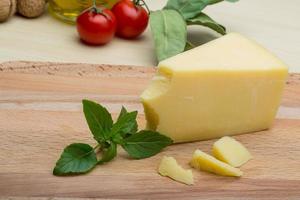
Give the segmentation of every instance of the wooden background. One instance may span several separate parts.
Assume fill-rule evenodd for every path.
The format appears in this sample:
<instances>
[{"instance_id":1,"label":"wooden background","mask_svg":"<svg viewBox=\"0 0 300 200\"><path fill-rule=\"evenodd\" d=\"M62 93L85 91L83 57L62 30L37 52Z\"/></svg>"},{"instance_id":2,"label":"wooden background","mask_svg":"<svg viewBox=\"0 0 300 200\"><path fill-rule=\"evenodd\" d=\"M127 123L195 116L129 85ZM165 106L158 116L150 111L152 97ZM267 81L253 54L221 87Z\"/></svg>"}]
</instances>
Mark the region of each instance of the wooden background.
<instances>
[{"instance_id":1,"label":"wooden background","mask_svg":"<svg viewBox=\"0 0 300 200\"><path fill-rule=\"evenodd\" d=\"M186 168L194 150L198 148L209 153L214 140L172 145L158 155L148 159L140 160L129 159L124 151L120 148L118 157L113 161L105 165L96 167L92 172L86 175L66 177L56 177L52 175L52 169L62 150L67 145L74 142L85 142L93 144L82 111L81 102L83 98L91 99L102 103L116 116L123 104L130 110L139 110L139 124L142 128L145 123L142 107L139 101L139 95L146 86L156 69L150 67L119 66L101 65L43 63L19 62L0 63L0 199L23 199L29 197L35 197L39 199L47 199L57 197L82 198L139 199L143 198L160 199L267 199L300 199L300 74L290 74L288 79L281 106L273 128L267 131L235 136L240 141L250 150L255 158L241 168L245 175L241 178L222 177L193 170L195 181L195 186L187 186L170 180L157 174L156 170L163 155L174 156L180 164Z\"/></svg>"}]
</instances>

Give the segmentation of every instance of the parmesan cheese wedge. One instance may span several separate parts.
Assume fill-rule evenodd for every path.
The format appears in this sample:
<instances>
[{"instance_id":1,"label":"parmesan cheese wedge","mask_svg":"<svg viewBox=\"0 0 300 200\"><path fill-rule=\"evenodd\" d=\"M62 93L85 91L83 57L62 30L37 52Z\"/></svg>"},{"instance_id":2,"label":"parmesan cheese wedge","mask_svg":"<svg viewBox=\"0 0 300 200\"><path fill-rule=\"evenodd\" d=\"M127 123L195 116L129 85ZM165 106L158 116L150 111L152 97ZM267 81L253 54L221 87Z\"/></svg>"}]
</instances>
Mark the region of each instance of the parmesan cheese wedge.
<instances>
[{"instance_id":1,"label":"parmesan cheese wedge","mask_svg":"<svg viewBox=\"0 0 300 200\"><path fill-rule=\"evenodd\" d=\"M263 130L271 127L279 105L288 70L287 66L274 55L253 41L237 33L232 33L188 51L182 53L159 63L157 73L152 80L149 86L143 93L141 97L147 121L147 127L152 130L156 130L170 137L176 142L183 142L208 139L221 137L227 135L233 135Z\"/></svg>"}]
</instances>

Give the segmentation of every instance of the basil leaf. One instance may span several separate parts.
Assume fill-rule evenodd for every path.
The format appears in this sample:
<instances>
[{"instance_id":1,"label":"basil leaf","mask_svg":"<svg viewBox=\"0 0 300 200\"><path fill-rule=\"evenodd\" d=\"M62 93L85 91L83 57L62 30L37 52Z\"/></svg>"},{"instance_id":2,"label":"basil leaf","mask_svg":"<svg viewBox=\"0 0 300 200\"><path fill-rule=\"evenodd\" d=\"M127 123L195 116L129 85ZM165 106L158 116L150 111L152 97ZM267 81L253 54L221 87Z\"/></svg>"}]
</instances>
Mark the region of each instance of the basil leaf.
<instances>
[{"instance_id":1,"label":"basil leaf","mask_svg":"<svg viewBox=\"0 0 300 200\"><path fill-rule=\"evenodd\" d=\"M201 12L205 7L211 3L211 1L216 1L214 0L168 0L167 5L163 8L166 9L171 9L176 10L182 15L184 19L187 19L192 18Z\"/></svg>"},{"instance_id":2,"label":"basil leaf","mask_svg":"<svg viewBox=\"0 0 300 200\"><path fill-rule=\"evenodd\" d=\"M175 55L184 51L186 40L187 35L186 24L182 17L177 11L173 10L158 10L160 11L150 12L150 24L155 44L155 48L157 57L159 61L160 61Z\"/></svg>"},{"instance_id":3,"label":"basil leaf","mask_svg":"<svg viewBox=\"0 0 300 200\"><path fill-rule=\"evenodd\" d=\"M223 26L219 24L207 15L206 14L202 12L193 18L192 19L188 19L187 22L188 25L200 25L205 26L223 35L227 34L226 33L226 28Z\"/></svg>"},{"instance_id":4,"label":"basil leaf","mask_svg":"<svg viewBox=\"0 0 300 200\"><path fill-rule=\"evenodd\" d=\"M123 106L122 109L116 123L113 126L111 130L111 136L113 136L118 133L120 133L122 137L126 137L137 132L137 127L138 127L136 119L137 115L137 111L131 112L127 112L127 111Z\"/></svg>"},{"instance_id":5,"label":"basil leaf","mask_svg":"<svg viewBox=\"0 0 300 200\"><path fill-rule=\"evenodd\" d=\"M60 176L63 175L72 174L85 173L89 171L97 164L97 160L96 155L93 148L90 145L81 143L75 143L66 147L61 155L61 156L57 162L52 174Z\"/></svg>"},{"instance_id":6,"label":"basil leaf","mask_svg":"<svg viewBox=\"0 0 300 200\"><path fill-rule=\"evenodd\" d=\"M107 110L107 109L100 105L92 101L86 100L82 100L83 105L83 109L87 123L88 123L89 128L94 136L95 140L96 140L101 143L108 139L108 136L111 128L113 124L113 121L111 115Z\"/></svg>"},{"instance_id":7,"label":"basil leaf","mask_svg":"<svg viewBox=\"0 0 300 200\"><path fill-rule=\"evenodd\" d=\"M168 0L167 5L163 8L166 9L172 9L176 10L182 15L185 20L192 18L199 14L205 7L209 5L218 3L224 0ZM226 0L230 2L235 2L239 0Z\"/></svg>"},{"instance_id":8,"label":"basil leaf","mask_svg":"<svg viewBox=\"0 0 300 200\"><path fill-rule=\"evenodd\" d=\"M111 142L110 146L107 148L103 150L102 157L100 161L98 161L98 164L103 164L103 163L111 161L112 159L116 157L117 153L117 145L115 143Z\"/></svg>"},{"instance_id":9,"label":"basil leaf","mask_svg":"<svg viewBox=\"0 0 300 200\"><path fill-rule=\"evenodd\" d=\"M132 135L124 140L124 144L122 146L125 150L132 158L139 159L150 157L158 153L164 148L169 145L173 143L172 139L166 136L154 131L146 130L144 130Z\"/></svg>"}]
</instances>

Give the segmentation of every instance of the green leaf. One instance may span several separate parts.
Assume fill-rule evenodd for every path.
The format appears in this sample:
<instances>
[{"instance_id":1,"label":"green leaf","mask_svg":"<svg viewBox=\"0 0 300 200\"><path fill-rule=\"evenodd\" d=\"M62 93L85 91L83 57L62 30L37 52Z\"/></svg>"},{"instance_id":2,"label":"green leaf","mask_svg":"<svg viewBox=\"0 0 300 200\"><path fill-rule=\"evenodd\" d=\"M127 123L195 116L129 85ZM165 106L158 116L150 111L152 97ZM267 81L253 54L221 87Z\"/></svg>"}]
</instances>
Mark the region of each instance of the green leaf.
<instances>
[{"instance_id":1,"label":"green leaf","mask_svg":"<svg viewBox=\"0 0 300 200\"><path fill-rule=\"evenodd\" d=\"M97 164L97 160L96 155L93 148L90 145L81 143L75 143L66 147L61 155L61 156L57 162L55 167L53 171L53 174L59 176L71 174L85 173L89 171Z\"/></svg>"},{"instance_id":2,"label":"green leaf","mask_svg":"<svg viewBox=\"0 0 300 200\"><path fill-rule=\"evenodd\" d=\"M117 153L117 145L115 143L111 142L109 147L103 150L102 156L101 160L98 161L98 164L103 164L103 163L111 161L112 159L116 157Z\"/></svg>"},{"instance_id":3,"label":"green leaf","mask_svg":"<svg viewBox=\"0 0 300 200\"><path fill-rule=\"evenodd\" d=\"M138 127L136 119L137 115L137 111L131 112L127 112L127 111L123 106L122 109L116 123L113 126L111 130L111 136L113 136L117 134L118 133L120 133L122 137L126 137L137 132L137 127Z\"/></svg>"},{"instance_id":4,"label":"green leaf","mask_svg":"<svg viewBox=\"0 0 300 200\"><path fill-rule=\"evenodd\" d=\"M172 9L176 10L182 15L185 20L192 18L199 14L206 6L218 3L224 1L222 0L168 0L167 5L163 8L166 9ZM226 0L230 2L235 2L239 0Z\"/></svg>"},{"instance_id":5,"label":"green leaf","mask_svg":"<svg viewBox=\"0 0 300 200\"><path fill-rule=\"evenodd\" d=\"M188 25L200 25L205 26L223 35L227 34L226 33L226 28L223 26L219 24L207 15L206 14L202 12L193 18L192 19L188 19L187 22Z\"/></svg>"},{"instance_id":6,"label":"green leaf","mask_svg":"<svg viewBox=\"0 0 300 200\"><path fill-rule=\"evenodd\" d=\"M158 10L160 11L151 12L150 17L150 24L155 44L155 48L157 57L159 61L160 61L175 55L184 51L186 40L187 35L186 24L182 17L177 11L173 10Z\"/></svg>"},{"instance_id":7,"label":"green leaf","mask_svg":"<svg viewBox=\"0 0 300 200\"><path fill-rule=\"evenodd\" d=\"M107 110L107 109L100 105L92 101L86 100L82 100L83 105L83 109L87 123L88 123L89 128L97 141L101 143L108 139L108 136L113 123L111 115Z\"/></svg>"},{"instance_id":8,"label":"green leaf","mask_svg":"<svg viewBox=\"0 0 300 200\"><path fill-rule=\"evenodd\" d=\"M152 131L144 130L132 135L124 140L124 144L122 146L131 157L137 159L141 159L153 156L160 152L162 149L169 145L173 143L172 139L166 136L154 131Z\"/></svg>"},{"instance_id":9,"label":"green leaf","mask_svg":"<svg viewBox=\"0 0 300 200\"><path fill-rule=\"evenodd\" d=\"M216 1L214 0L168 0L167 5L163 8L166 9L171 9L176 10L182 15L185 20L188 19L195 17L198 14L208 5L213 1Z\"/></svg>"}]
</instances>

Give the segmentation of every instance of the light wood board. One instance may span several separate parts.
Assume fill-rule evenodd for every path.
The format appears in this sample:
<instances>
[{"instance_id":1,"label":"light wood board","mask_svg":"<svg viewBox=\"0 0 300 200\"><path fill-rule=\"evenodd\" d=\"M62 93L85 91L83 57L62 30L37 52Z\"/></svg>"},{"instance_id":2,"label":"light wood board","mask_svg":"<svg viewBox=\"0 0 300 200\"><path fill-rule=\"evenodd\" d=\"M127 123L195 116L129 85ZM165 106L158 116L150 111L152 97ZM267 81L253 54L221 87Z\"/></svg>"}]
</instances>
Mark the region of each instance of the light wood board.
<instances>
[{"instance_id":1,"label":"light wood board","mask_svg":"<svg viewBox=\"0 0 300 200\"><path fill-rule=\"evenodd\" d=\"M0 63L0 198L16 197L15 199L30 197L41 199L56 197L82 198L139 199L143 198L152 199L278 199L300 199L300 74L290 74L286 86L282 103L276 120L272 129L251 134L234 136L250 150L255 158L241 168L245 175L241 178L222 177L194 170L195 186L189 186L178 183L157 174L156 170L163 155L174 156L184 168L189 168L188 163L194 150L198 148L209 153L214 140L172 145L158 155L148 159L140 160L131 160L120 147L118 157L113 161L105 165L96 167L92 172L86 175L66 177L56 177L52 175L52 169L62 150L67 145L74 142L85 142L94 144L82 113L81 100L85 98L94 100L103 103L116 116L122 105L131 110L139 110L138 118L140 127L144 126L145 122L142 107L139 101L139 95L144 89L155 72L155 68L147 67L71 64L18 62Z\"/></svg>"}]
</instances>

